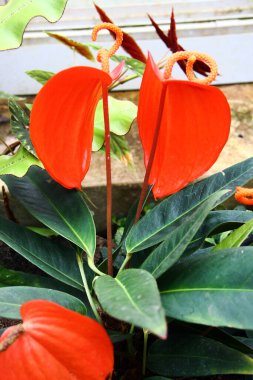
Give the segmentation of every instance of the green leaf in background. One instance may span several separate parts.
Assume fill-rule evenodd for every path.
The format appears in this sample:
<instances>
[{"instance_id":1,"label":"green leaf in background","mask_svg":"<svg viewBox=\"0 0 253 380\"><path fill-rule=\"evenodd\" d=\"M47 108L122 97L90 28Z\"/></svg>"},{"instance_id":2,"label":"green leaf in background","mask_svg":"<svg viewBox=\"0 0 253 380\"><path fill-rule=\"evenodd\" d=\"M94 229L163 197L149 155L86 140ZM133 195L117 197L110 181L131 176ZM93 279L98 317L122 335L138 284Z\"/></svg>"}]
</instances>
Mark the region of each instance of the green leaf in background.
<instances>
[{"instance_id":1,"label":"green leaf in background","mask_svg":"<svg viewBox=\"0 0 253 380\"><path fill-rule=\"evenodd\" d=\"M211 211L201 227L193 239L190 246L189 245L187 249L187 253L192 252L200 247L206 238L212 233L220 233L225 231L229 231L250 220L253 219L253 211L223 210L221 211Z\"/></svg>"},{"instance_id":2,"label":"green leaf in background","mask_svg":"<svg viewBox=\"0 0 253 380\"><path fill-rule=\"evenodd\" d=\"M130 101L124 100L119 100L109 96L108 99L109 107L110 127L110 131L116 134L121 136L126 134L129 130L131 126L133 121L137 115L137 106ZM103 105L102 100L100 100L97 106L95 115L94 128L94 134L92 146L92 151L98 151L103 146L104 142L104 128Z\"/></svg>"},{"instance_id":3,"label":"green leaf in background","mask_svg":"<svg viewBox=\"0 0 253 380\"><path fill-rule=\"evenodd\" d=\"M160 297L156 282L150 273L140 269L128 269L119 273L115 279L107 275L99 277L95 280L94 289L100 303L105 312L113 317L146 329L158 336L162 337L166 337L166 322L163 309L161 303Z\"/></svg>"},{"instance_id":4,"label":"green leaf in background","mask_svg":"<svg viewBox=\"0 0 253 380\"><path fill-rule=\"evenodd\" d=\"M220 190L231 189L231 192L226 194L220 199L219 203L230 197L234 192L237 185L241 186L253 178L253 158L251 158L200 181L192 184L175 194L167 198L158 205L142 218L137 224L133 226L126 240L126 247L128 253L136 252L154 245L164 240L169 232L176 228L180 218L184 218L188 212L192 212L194 208L210 197L214 193Z\"/></svg>"},{"instance_id":5,"label":"green leaf in background","mask_svg":"<svg viewBox=\"0 0 253 380\"><path fill-rule=\"evenodd\" d=\"M221 343L211 339L201 336L186 334L188 335L170 336L167 341L158 340L153 343L149 351L147 367L153 372L166 376L181 377L185 378L199 376L230 374L253 374L253 359L248 356Z\"/></svg>"},{"instance_id":6,"label":"green leaf in background","mask_svg":"<svg viewBox=\"0 0 253 380\"><path fill-rule=\"evenodd\" d=\"M186 215L181 224L174 230L170 233L169 232L164 242L159 245L147 258L142 265L141 268L148 271L157 279L177 261L184 252L186 248L198 230L210 211L214 206L219 198L226 193L226 190L215 193L199 206L195 208L193 213Z\"/></svg>"},{"instance_id":7,"label":"green leaf in background","mask_svg":"<svg viewBox=\"0 0 253 380\"><path fill-rule=\"evenodd\" d=\"M253 219L246 223L235 230L213 248L213 251L222 250L222 249L240 247L244 240L250 235L253 230Z\"/></svg>"},{"instance_id":8,"label":"green leaf in background","mask_svg":"<svg viewBox=\"0 0 253 380\"><path fill-rule=\"evenodd\" d=\"M23 205L30 213L42 223L60 235L71 241L82 249L85 250L89 257L93 258L96 242L96 237L94 221L90 211L85 202L84 198L80 192L76 190L67 190L49 177L46 171L38 168L32 167L24 178L18 179L12 176L3 176L2 179L7 185L10 191Z\"/></svg>"},{"instance_id":9,"label":"green leaf in background","mask_svg":"<svg viewBox=\"0 0 253 380\"><path fill-rule=\"evenodd\" d=\"M171 379L166 377L165 379L165 377L157 376L153 376L151 377L145 378L145 380L173 380Z\"/></svg>"},{"instance_id":10,"label":"green leaf in background","mask_svg":"<svg viewBox=\"0 0 253 380\"><path fill-rule=\"evenodd\" d=\"M76 259L76 250L70 246L65 246L58 244L27 229L26 228L1 217L0 218L0 239L9 246L28 260L45 272L54 278L60 281L78 289L83 290L82 281Z\"/></svg>"},{"instance_id":11,"label":"green leaf in background","mask_svg":"<svg viewBox=\"0 0 253 380\"><path fill-rule=\"evenodd\" d=\"M7 99L11 98L15 100L20 100L23 99L17 96L12 95L3 91L0 91L0 99Z\"/></svg>"},{"instance_id":12,"label":"green leaf in background","mask_svg":"<svg viewBox=\"0 0 253 380\"><path fill-rule=\"evenodd\" d=\"M43 85L51 78L56 74L54 73L49 71L39 70L32 70L30 71L26 71L26 74L30 77L38 82Z\"/></svg>"},{"instance_id":13,"label":"green leaf in background","mask_svg":"<svg viewBox=\"0 0 253 380\"><path fill-rule=\"evenodd\" d=\"M13 175L17 177L23 177L27 172L30 167L34 165L38 166L43 167L43 166L40 160L39 160L22 146L20 146L17 152L13 155L1 155L0 158L0 176L9 174Z\"/></svg>"},{"instance_id":14,"label":"green leaf in background","mask_svg":"<svg viewBox=\"0 0 253 380\"><path fill-rule=\"evenodd\" d=\"M35 152L31 141L28 126L29 128L30 120L30 116L15 102L13 98L9 98L9 109L11 114L11 118L10 123L12 132L14 135L28 151L36 157L37 157Z\"/></svg>"},{"instance_id":15,"label":"green leaf in background","mask_svg":"<svg viewBox=\"0 0 253 380\"><path fill-rule=\"evenodd\" d=\"M163 305L167 315L173 318L189 322L213 326L222 326L233 327L241 329L253 329L253 321L252 317L253 311L253 247L239 247L218 252L196 253L176 264L160 278L158 282L161 293Z\"/></svg>"},{"instance_id":16,"label":"green leaf in background","mask_svg":"<svg viewBox=\"0 0 253 380\"><path fill-rule=\"evenodd\" d=\"M34 232L35 232L40 235L46 237L57 236L58 234L50 229L48 228L39 227L27 226L28 229Z\"/></svg>"},{"instance_id":17,"label":"green leaf in background","mask_svg":"<svg viewBox=\"0 0 253 380\"><path fill-rule=\"evenodd\" d=\"M86 45L68 38L59 34L53 33L47 33L50 37L54 38L65 45L69 47L74 51L85 57L87 59L94 62L95 60L93 55L91 52L90 48Z\"/></svg>"},{"instance_id":18,"label":"green leaf in background","mask_svg":"<svg viewBox=\"0 0 253 380\"><path fill-rule=\"evenodd\" d=\"M138 60L127 56L114 54L111 58L114 61L119 63L123 61L124 59L125 63L125 66L139 76L142 76L144 72L145 68L145 64L142 62Z\"/></svg>"},{"instance_id":19,"label":"green leaf in background","mask_svg":"<svg viewBox=\"0 0 253 380\"><path fill-rule=\"evenodd\" d=\"M132 167L134 166L133 159L130 149L129 145L125 137L126 136L117 136L116 134L112 133L110 134L110 138L111 156L116 159L117 159L122 162L127 166ZM101 150L105 151L105 150L104 146Z\"/></svg>"},{"instance_id":20,"label":"green leaf in background","mask_svg":"<svg viewBox=\"0 0 253 380\"><path fill-rule=\"evenodd\" d=\"M50 289L29 287L21 286L12 286L10 287L6 287L0 288L0 316L5 318L16 319L21 319L20 314L20 306L25 302L36 299L45 300L51 301L61 305L67 308L75 311L81 314L86 314L86 308L84 304L77 298L70 295L66 293L55 290Z\"/></svg>"},{"instance_id":21,"label":"green leaf in background","mask_svg":"<svg viewBox=\"0 0 253 380\"><path fill-rule=\"evenodd\" d=\"M67 2L67 0L60 0L56 1L48 0L35 0L31 1L23 0L9 0L7 4L0 7L0 50L14 49L21 46L23 34L27 25L31 19L37 16L41 16L45 18L50 22L55 22L59 20L63 13Z\"/></svg>"},{"instance_id":22,"label":"green leaf in background","mask_svg":"<svg viewBox=\"0 0 253 380\"><path fill-rule=\"evenodd\" d=\"M84 299L83 292L65 284L51 277L41 276L42 275L27 273L10 269L4 268L0 266L0 287L15 286L29 286L36 287L53 289L65 292L73 295L79 298Z\"/></svg>"}]
</instances>

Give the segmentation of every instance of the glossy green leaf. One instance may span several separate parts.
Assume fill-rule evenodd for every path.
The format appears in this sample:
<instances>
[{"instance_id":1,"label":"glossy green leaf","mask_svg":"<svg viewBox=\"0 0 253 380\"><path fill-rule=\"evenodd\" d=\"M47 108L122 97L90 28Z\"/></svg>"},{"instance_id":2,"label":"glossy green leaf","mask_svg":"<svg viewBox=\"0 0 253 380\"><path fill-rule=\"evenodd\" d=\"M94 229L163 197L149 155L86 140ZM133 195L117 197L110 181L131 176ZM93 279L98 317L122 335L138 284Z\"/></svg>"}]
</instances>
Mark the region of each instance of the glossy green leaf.
<instances>
[{"instance_id":1,"label":"glossy green leaf","mask_svg":"<svg viewBox=\"0 0 253 380\"><path fill-rule=\"evenodd\" d=\"M75 311L81 314L86 314L86 308L84 304L77 298L70 295L66 293L55 290L50 289L29 287L21 286L14 286L10 287L6 287L0 288L0 316L5 318L16 319L20 319L20 312L19 312L21 304L27 301L37 299L44 300L48 300L59 304L67 308Z\"/></svg>"},{"instance_id":2,"label":"glossy green leaf","mask_svg":"<svg viewBox=\"0 0 253 380\"><path fill-rule=\"evenodd\" d=\"M54 73L49 71L39 70L32 70L30 71L26 71L26 74L30 77L38 82L43 85L51 78L56 74Z\"/></svg>"},{"instance_id":3,"label":"glossy green leaf","mask_svg":"<svg viewBox=\"0 0 253 380\"><path fill-rule=\"evenodd\" d=\"M28 229L42 236L49 237L53 236L57 236L58 234L53 231L52 230L48 228L38 227L33 227L27 226Z\"/></svg>"},{"instance_id":4,"label":"glossy green leaf","mask_svg":"<svg viewBox=\"0 0 253 380\"><path fill-rule=\"evenodd\" d=\"M172 336L166 341L155 341L150 348L148 358L148 368L154 372L165 376L186 377L204 376L220 374L253 374L253 359L248 356L221 343L203 336L191 335Z\"/></svg>"},{"instance_id":5,"label":"glossy green leaf","mask_svg":"<svg viewBox=\"0 0 253 380\"><path fill-rule=\"evenodd\" d=\"M213 233L220 233L225 231L229 231L252 219L253 217L253 211L225 210L221 211L214 211L210 212L208 216L199 230L193 239L190 246L188 246L187 251L191 252L195 250L201 246L204 241L206 237Z\"/></svg>"},{"instance_id":6,"label":"glossy green leaf","mask_svg":"<svg viewBox=\"0 0 253 380\"><path fill-rule=\"evenodd\" d=\"M31 1L23 0L9 0L7 4L0 7L0 50L4 50L16 48L21 46L23 34L27 25L31 19L37 16L41 16L45 18L50 22L55 22L59 20L63 13L67 2L67 0L60 0L56 1L46 0L35 0Z\"/></svg>"},{"instance_id":7,"label":"glossy green leaf","mask_svg":"<svg viewBox=\"0 0 253 380\"><path fill-rule=\"evenodd\" d=\"M22 177L26 174L30 167L34 165L38 166L43 167L42 163L22 146L20 146L17 152L13 155L7 156L9 155L1 155L0 158L0 176L9 174L13 175L17 177Z\"/></svg>"},{"instance_id":8,"label":"glossy green leaf","mask_svg":"<svg viewBox=\"0 0 253 380\"><path fill-rule=\"evenodd\" d=\"M244 240L250 235L253 230L253 219L241 226L230 234L218 244L213 248L213 251L221 250L223 249L240 247Z\"/></svg>"},{"instance_id":9,"label":"glossy green leaf","mask_svg":"<svg viewBox=\"0 0 253 380\"><path fill-rule=\"evenodd\" d=\"M155 334L162 337L166 336L166 322L163 309L161 304L160 297L156 282L152 276L146 271L139 269L128 269L119 273L115 279L110 276L102 276L97 278L94 285L94 288L99 301L104 311L113 317L146 329Z\"/></svg>"},{"instance_id":10,"label":"glossy green leaf","mask_svg":"<svg viewBox=\"0 0 253 380\"><path fill-rule=\"evenodd\" d=\"M123 232L121 240L119 244L113 253L113 259L115 260L123 248L124 252L125 250L124 246L126 237L129 231L134 223L135 217L137 211L138 203L138 199L136 199L134 203L131 206L127 215L124 228L124 232ZM104 259L102 263L98 266L100 270L105 272L107 269L107 259L108 258ZM143 209L149 197L153 186L149 186L147 190L146 196L143 203Z\"/></svg>"},{"instance_id":11,"label":"glossy green leaf","mask_svg":"<svg viewBox=\"0 0 253 380\"><path fill-rule=\"evenodd\" d=\"M95 60L92 53L91 52L90 48L86 45L68 38L59 34L53 33L47 33L50 37L54 38L65 45L72 49L74 51L85 57L87 59L94 62Z\"/></svg>"},{"instance_id":12,"label":"glossy green leaf","mask_svg":"<svg viewBox=\"0 0 253 380\"><path fill-rule=\"evenodd\" d=\"M193 213L186 215L181 224L178 225L172 232L168 233L167 237L147 258L142 265L141 268L148 271L157 279L177 261L184 252L186 248L198 230L210 211L221 197L226 193L226 190L215 193L199 206L195 208Z\"/></svg>"},{"instance_id":13,"label":"glossy green leaf","mask_svg":"<svg viewBox=\"0 0 253 380\"><path fill-rule=\"evenodd\" d=\"M9 190L23 205L32 215L49 228L71 241L87 252L90 257L93 257L95 250L95 227L92 215L84 200L82 194L76 190L67 190L50 178L46 171L38 168L32 167L24 178L18 179L12 176L6 176L2 177L3 181L7 184Z\"/></svg>"},{"instance_id":14,"label":"glossy green leaf","mask_svg":"<svg viewBox=\"0 0 253 380\"><path fill-rule=\"evenodd\" d=\"M119 100L109 96L108 99L109 106L110 128L111 132L121 136L126 134L129 130L133 121L137 115L137 106L130 101L124 100ZM104 143L104 126L103 107L103 103L101 99L98 103L96 110L94 124L94 134L92 146L92 150L95 151L100 150Z\"/></svg>"},{"instance_id":15,"label":"glossy green leaf","mask_svg":"<svg viewBox=\"0 0 253 380\"><path fill-rule=\"evenodd\" d=\"M216 340L229 347L248 355L253 355L253 349L252 349L241 341L238 336L233 336L234 330L227 329L221 328L216 327L208 328L204 325L184 323L184 322L174 320L174 325L178 327L173 329L174 332L182 334L186 333L202 335L208 338ZM244 334L244 330L240 333Z\"/></svg>"},{"instance_id":16,"label":"glossy green leaf","mask_svg":"<svg viewBox=\"0 0 253 380\"><path fill-rule=\"evenodd\" d=\"M29 133L30 116L28 112L27 112L17 104L13 98L10 98L9 101L8 106L9 104L9 110L11 114L11 118L10 123L12 131L14 135L28 151L36 157L37 157L32 144Z\"/></svg>"},{"instance_id":17,"label":"glossy green leaf","mask_svg":"<svg viewBox=\"0 0 253 380\"><path fill-rule=\"evenodd\" d=\"M128 253L136 252L154 245L164 240L169 232L176 228L179 222L180 218L184 218L186 214L190 212L217 191L231 188L231 192L223 196L218 203L220 203L231 196L235 190L235 186L242 185L253 178L253 158L250 158L210 177L198 182L194 183L175 194L164 200L141 219L137 224L133 226L126 240L126 246Z\"/></svg>"},{"instance_id":18,"label":"glossy green leaf","mask_svg":"<svg viewBox=\"0 0 253 380\"><path fill-rule=\"evenodd\" d=\"M61 291L66 292L75 296L79 297L84 295L78 290L61 282L56 280L51 277L41 276L42 275L27 273L10 269L4 268L0 266L0 287L15 286L29 286L36 287L53 289Z\"/></svg>"},{"instance_id":19,"label":"glossy green leaf","mask_svg":"<svg viewBox=\"0 0 253 380\"><path fill-rule=\"evenodd\" d=\"M0 217L0 239L9 246L28 260L45 272L60 281L81 290L83 290L82 282L78 266L76 260L76 250L70 246L64 246L56 243L31 231L4 218Z\"/></svg>"},{"instance_id":20,"label":"glossy green leaf","mask_svg":"<svg viewBox=\"0 0 253 380\"><path fill-rule=\"evenodd\" d=\"M163 305L168 316L184 321L214 326L224 326L233 327L241 329L253 329L253 321L252 317L253 311L253 247L241 247L237 248L229 249L218 252L196 253L178 263L174 266L159 279L159 286L161 293Z\"/></svg>"}]
</instances>

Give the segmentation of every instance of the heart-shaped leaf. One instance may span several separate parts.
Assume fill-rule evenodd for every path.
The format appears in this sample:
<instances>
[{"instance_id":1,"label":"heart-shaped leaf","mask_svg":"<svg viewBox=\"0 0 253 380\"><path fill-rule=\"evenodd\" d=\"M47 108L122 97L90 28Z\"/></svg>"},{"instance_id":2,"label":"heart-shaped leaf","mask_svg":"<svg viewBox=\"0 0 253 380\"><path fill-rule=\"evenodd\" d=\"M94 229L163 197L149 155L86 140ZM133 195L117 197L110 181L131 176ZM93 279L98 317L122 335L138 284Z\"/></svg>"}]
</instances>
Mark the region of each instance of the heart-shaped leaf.
<instances>
[{"instance_id":1,"label":"heart-shaped leaf","mask_svg":"<svg viewBox=\"0 0 253 380\"><path fill-rule=\"evenodd\" d=\"M150 331L159 336L164 337L166 336L166 321L164 315L156 282L151 274L141 269L128 269L128 270L121 271L115 279L110 276L102 276L97 278L94 285L95 292L101 305L106 312L113 317L130 323Z\"/></svg>"}]
</instances>

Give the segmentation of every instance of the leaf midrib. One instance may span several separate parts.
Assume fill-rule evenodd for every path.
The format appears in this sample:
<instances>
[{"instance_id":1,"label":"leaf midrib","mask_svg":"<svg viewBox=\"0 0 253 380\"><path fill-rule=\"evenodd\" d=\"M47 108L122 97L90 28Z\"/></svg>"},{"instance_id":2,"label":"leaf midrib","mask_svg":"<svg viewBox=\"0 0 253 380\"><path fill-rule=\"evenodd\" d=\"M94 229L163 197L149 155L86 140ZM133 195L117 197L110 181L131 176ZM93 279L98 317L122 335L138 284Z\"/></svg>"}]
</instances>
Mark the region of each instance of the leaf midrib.
<instances>
[{"instance_id":1,"label":"leaf midrib","mask_svg":"<svg viewBox=\"0 0 253 380\"><path fill-rule=\"evenodd\" d=\"M89 250L85 243L76 231L72 228L71 224L69 224L65 218L61 213L51 201L45 193L45 192L41 190L36 183L36 182L33 181L32 178L28 177L29 179L37 189L39 188L39 190L43 195L52 207L56 212L57 215L60 216L69 229L81 244L81 248L85 248L84 249L90 257L92 255ZM63 235L62 235L63 237L65 236ZM58 230L57 232L59 232Z\"/></svg>"},{"instance_id":2,"label":"leaf midrib","mask_svg":"<svg viewBox=\"0 0 253 380\"><path fill-rule=\"evenodd\" d=\"M71 282L76 284L80 290L80 285L83 290L83 287L81 283L79 283L74 279L68 276L56 268L52 266L47 262L43 261L42 259L35 255L21 244L19 246L26 252L34 258L36 258L38 261L47 266L51 269L57 273L58 273L70 280ZM15 241L5 233L3 232L0 233L12 242L14 246L16 246ZM74 285L70 285L69 283L69 285L74 287ZM21 255L22 255L20 252L18 253ZM64 281L60 280L58 281L62 281L62 282Z\"/></svg>"}]
</instances>

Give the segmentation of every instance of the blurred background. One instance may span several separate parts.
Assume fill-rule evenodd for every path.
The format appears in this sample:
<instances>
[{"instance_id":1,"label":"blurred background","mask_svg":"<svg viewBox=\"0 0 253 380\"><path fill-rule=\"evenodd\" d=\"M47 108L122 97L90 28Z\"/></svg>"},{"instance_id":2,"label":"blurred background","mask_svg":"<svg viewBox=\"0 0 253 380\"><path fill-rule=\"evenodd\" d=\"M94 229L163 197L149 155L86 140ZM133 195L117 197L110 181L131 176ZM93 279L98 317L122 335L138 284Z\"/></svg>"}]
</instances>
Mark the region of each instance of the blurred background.
<instances>
[{"instance_id":1,"label":"blurred background","mask_svg":"<svg viewBox=\"0 0 253 380\"><path fill-rule=\"evenodd\" d=\"M145 52L150 51L157 60L168 53L168 49L158 37L146 13L150 14L159 26L167 33L169 26L172 7L174 8L179 43L187 50L196 50L210 54L217 60L220 72L217 84L246 83L253 81L253 0L173 0L97 0L96 4L103 9L114 22L135 38ZM49 31L58 33L81 42L90 42L91 31L93 26L101 21L91 0L69 0L61 20L53 24L42 18L37 17L30 22L24 36L22 48L10 51L1 52L0 71L5 74L1 76L1 89L12 94L35 94L41 87L33 80L25 75L25 71L37 69L56 72L69 66L87 64L84 58L76 55L63 45L48 36L44 31ZM106 46L110 45L111 38L107 32L100 32L98 43ZM140 82L136 81L125 85L122 90L138 88ZM184 77L179 69L174 75L178 77ZM0 0L0 5L4 5L8 1Z\"/></svg>"}]
</instances>

